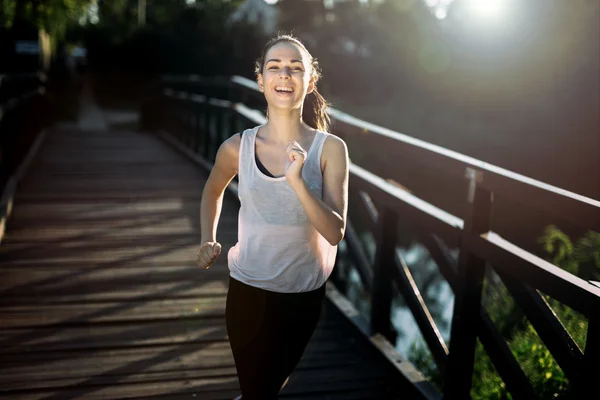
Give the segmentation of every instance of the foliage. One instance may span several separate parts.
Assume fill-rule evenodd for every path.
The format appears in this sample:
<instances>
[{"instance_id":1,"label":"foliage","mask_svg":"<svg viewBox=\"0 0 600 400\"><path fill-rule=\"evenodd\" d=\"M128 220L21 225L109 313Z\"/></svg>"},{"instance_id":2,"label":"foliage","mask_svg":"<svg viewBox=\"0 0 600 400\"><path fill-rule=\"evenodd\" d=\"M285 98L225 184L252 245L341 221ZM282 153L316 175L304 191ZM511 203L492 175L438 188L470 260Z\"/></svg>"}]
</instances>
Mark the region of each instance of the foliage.
<instances>
[{"instance_id":1,"label":"foliage","mask_svg":"<svg viewBox=\"0 0 600 400\"><path fill-rule=\"evenodd\" d=\"M136 7L137 1L125 0L112 0L101 5L99 10L100 22L94 26L88 26L78 31L77 35L84 38L89 50L90 63L95 67L109 69L118 69L127 72L150 74L191 74L208 75L238 73L238 65L232 61L234 43L254 47L249 41L255 37L248 28L244 30L246 37L234 38L235 29L245 29L236 25L232 31L224 32L223 28L228 17L239 4L240 0L225 2L210 0L198 1L194 7L188 6L184 0L155 0L148 2L147 21L143 27L137 26ZM250 61L246 69L252 70Z\"/></svg>"},{"instance_id":2,"label":"foliage","mask_svg":"<svg viewBox=\"0 0 600 400\"><path fill-rule=\"evenodd\" d=\"M266 39L259 27L243 22L228 24L228 18L243 0L199 0L192 6L181 0L147 0L147 17L145 25L139 26L137 18L137 0L108 0L99 4L99 23L79 27L70 32L69 41L83 42L88 50L89 71L93 81L95 94L101 103L111 98L128 103L138 101L148 84L160 75L177 74L209 76L238 74L252 76L253 63Z\"/></svg>"},{"instance_id":3,"label":"foliage","mask_svg":"<svg viewBox=\"0 0 600 400\"><path fill-rule=\"evenodd\" d=\"M551 225L546 228L543 235L540 239L540 243L543 245L544 249L551 257L552 262L556 265L560 265L565 270L586 280L600 280L600 234L593 231L589 231L574 244L569 237L555 226Z\"/></svg>"},{"instance_id":4,"label":"foliage","mask_svg":"<svg viewBox=\"0 0 600 400\"><path fill-rule=\"evenodd\" d=\"M17 18L22 18L35 26L39 29L49 33L53 38L62 39L66 33L70 26L78 22L81 17L84 16L92 0L0 0L2 5L2 11L0 14L0 24L7 27L11 27Z\"/></svg>"}]
</instances>

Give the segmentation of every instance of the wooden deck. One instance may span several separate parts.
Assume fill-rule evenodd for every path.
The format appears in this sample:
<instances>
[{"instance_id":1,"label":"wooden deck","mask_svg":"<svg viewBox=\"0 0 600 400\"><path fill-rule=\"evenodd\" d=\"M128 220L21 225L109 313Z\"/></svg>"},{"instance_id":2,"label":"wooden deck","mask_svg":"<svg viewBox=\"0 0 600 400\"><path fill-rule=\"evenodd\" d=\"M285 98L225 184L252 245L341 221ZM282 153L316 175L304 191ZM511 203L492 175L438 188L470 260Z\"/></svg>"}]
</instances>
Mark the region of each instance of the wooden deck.
<instances>
[{"instance_id":1,"label":"wooden deck","mask_svg":"<svg viewBox=\"0 0 600 400\"><path fill-rule=\"evenodd\" d=\"M4 240L0 247L0 398L21 399L230 399L239 394L235 368L226 335L224 312L228 273L225 253L236 241L237 203L225 201L218 235L225 249L217 264L208 272L197 268L194 262L199 240L199 203L206 174L155 136L125 131L98 131L61 128L50 131L20 186ZM407 398L391 393L395 374L331 302L326 302L321 321L301 362L280 398L285 399L374 399Z\"/></svg>"}]
</instances>

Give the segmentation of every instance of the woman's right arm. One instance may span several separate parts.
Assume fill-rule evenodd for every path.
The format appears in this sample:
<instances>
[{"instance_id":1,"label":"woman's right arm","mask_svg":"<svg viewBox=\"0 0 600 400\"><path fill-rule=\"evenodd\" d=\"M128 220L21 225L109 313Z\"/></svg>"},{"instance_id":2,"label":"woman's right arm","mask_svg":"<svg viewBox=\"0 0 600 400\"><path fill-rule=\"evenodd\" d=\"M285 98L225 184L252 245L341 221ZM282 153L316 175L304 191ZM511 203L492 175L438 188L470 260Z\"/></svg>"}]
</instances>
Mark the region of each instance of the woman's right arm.
<instances>
[{"instance_id":1,"label":"woman's right arm","mask_svg":"<svg viewBox=\"0 0 600 400\"><path fill-rule=\"evenodd\" d=\"M215 163L211 171L203 190L200 209L201 247L198 253L198 264L205 268L210 267L220 252L221 246L217 243L216 238L217 227L220 216L225 189L238 172L238 162L240 142L240 134L235 134L224 142L220 147L217 153Z\"/></svg>"}]
</instances>

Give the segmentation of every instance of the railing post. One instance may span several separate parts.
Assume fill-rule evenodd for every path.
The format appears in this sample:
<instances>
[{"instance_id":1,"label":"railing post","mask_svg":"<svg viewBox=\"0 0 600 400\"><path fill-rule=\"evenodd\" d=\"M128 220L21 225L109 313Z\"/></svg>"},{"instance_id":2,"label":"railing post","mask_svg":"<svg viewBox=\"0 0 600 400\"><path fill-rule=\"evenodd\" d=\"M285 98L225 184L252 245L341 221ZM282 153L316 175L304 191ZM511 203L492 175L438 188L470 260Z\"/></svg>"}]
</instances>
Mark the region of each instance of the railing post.
<instances>
[{"instance_id":1,"label":"railing post","mask_svg":"<svg viewBox=\"0 0 600 400\"><path fill-rule=\"evenodd\" d=\"M391 323L391 306L393 295L392 285L393 279L393 269L395 266L395 254L397 241L398 217L394 211L388 208L384 207L378 217L376 241L377 246L374 264L374 278L372 292L371 317L371 327L372 333L381 333L393 344L395 344L397 334Z\"/></svg>"},{"instance_id":2,"label":"railing post","mask_svg":"<svg viewBox=\"0 0 600 400\"><path fill-rule=\"evenodd\" d=\"M473 367L478 327L480 323L480 310L485 268L485 260L473 255L469 246L468 238L473 235L479 235L489 231L491 222L493 194L477 185L483 178L483 173L471 168L466 168L466 176L469 181L467 210L464 217L464 221L457 274L454 310L452 321L448 362L444 379L444 399L469 399L472 381Z\"/></svg>"},{"instance_id":3,"label":"railing post","mask_svg":"<svg viewBox=\"0 0 600 400\"><path fill-rule=\"evenodd\" d=\"M200 104L197 102L193 102L192 108L193 106L194 120L194 124L193 135L194 139L193 144L193 149L196 154L199 150L200 144L200 137L201 133L200 124Z\"/></svg>"},{"instance_id":4,"label":"railing post","mask_svg":"<svg viewBox=\"0 0 600 400\"><path fill-rule=\"evenodd\" d=\"M208 97L204 109L205 110L204 117L204 129L203 136L204 140L203 153L203 157L208 160L210 152L210 148L212 144L211 131L211 106L208 102Z\"/></svg>"},{"instance_id":5,"label":"railing post","mask_svg":"<svg viewBox=\"0 0 600 400\"><path fill-rule=\"evenodd\" d=\"M575 397L576 399L589 397L589 393L594 393L597 389L597 380L600 375L600 346L600 310L592 310L588 320L588 327L586 343L580 375L578 382L574 382Z\"/></svg>"},{"instance_id":6,"label":"railing post","mask_svg":"<svg viewBox=\"0 0 600 400\"><path fill-rule=\"evenodd\" d=\"M181 113L180 123L181 127L181 142L187 146L189 145L190 136L189 123L189 111L188 111L190 99L190 92L184 90L180 99L181 103L180 109Z\"/></svg>"},{"instance_id":7,"label":"railing post","mask_svg":"<svg viewBox=\"0 0 600 400\"><path fill-rule=\"evenodd\" d=\"M192 99L192 92L187 92L188 96L187 97L185 106L186 118L186 124L185 128L186 132L186 145L191 148L193 148L194 138L194 107L194 103Z\"/></svg>"}]
</instances>

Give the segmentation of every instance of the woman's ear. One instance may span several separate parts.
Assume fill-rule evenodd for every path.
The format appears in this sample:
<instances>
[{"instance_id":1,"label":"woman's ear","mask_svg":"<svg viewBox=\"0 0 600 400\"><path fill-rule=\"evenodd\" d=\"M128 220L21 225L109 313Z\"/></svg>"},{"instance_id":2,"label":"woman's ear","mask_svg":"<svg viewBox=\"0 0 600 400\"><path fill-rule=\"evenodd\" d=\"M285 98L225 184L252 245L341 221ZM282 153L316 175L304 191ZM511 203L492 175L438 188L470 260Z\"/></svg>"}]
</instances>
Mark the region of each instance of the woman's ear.
<instances>
[{"instance_id":1,"label":"woman's ear","mask_svg":"<svg viewBox=\"0 0 600 400\"><path fill-rule=\"evenodd\" d=\"M314 76L310 78L308 85L307 94L309 94L313 92L316 88L316 84Z\"/></svg>"},{"instance_id":2,"label":"woman's ear","mask_svg":"<svg viewBox=\"0 0 600 400\"><path fill-rule=\"evenodd\" d=\"M259 89L262 93L264 91L264 87L262 74L259 73L257 77L257 81Z\"/></svg>"}]
</instances>

